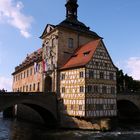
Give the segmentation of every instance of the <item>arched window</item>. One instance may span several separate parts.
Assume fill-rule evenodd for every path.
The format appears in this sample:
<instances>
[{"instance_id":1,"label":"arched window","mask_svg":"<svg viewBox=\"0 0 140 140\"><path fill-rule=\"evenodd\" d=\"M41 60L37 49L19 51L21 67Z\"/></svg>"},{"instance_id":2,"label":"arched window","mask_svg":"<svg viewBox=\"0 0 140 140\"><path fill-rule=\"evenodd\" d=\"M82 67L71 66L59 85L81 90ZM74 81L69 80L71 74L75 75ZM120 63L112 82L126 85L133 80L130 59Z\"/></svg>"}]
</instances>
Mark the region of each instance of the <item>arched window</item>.
<instances>
[{"instance_id":1,"label":"arched window","mask_svg":"<svg viewBox=\"0 0 140 140\"><path fill-rule=\"evenodd\" d=\"M26 87L26 92L28 92L28 84Z\"/></svg>"},{"instance_id":2,"label":"arched window","mask_svg":"<svg viewBox=\"0 0 140 140\"><path fill-rule=\"evenodd\" d=\"M40 82L38 82L37 86L38 84L37 91L40 91Z\"/></svg>"},{"instance_id":3,"label":"arched window","mask_svg":"<svg viewBox=\"0 0 140 140\"><path fill-rule=\"evenodd\" d=\"M33 89L35 92L35 82L33 85Z\"/></svg>"},{"instance_id":4,"label":"arched window","mask_svg":"<svg viewBox=\"0 0 140 140\"><path fill-rule=\"evenodd\" d=\"M69 48L73 48L74 44L73 42L73 38L69 38L68 41L68 46Z\"/></svg>"},{"instance_id":5,"label":"arched window","mask_svg":"<svg viewBox=\"0 0 140 140\"><path fill-rule=\"evenodd\" d=\"M32 89L32 85L30 85L30 92Z\"/></svg>"}]
</instances>

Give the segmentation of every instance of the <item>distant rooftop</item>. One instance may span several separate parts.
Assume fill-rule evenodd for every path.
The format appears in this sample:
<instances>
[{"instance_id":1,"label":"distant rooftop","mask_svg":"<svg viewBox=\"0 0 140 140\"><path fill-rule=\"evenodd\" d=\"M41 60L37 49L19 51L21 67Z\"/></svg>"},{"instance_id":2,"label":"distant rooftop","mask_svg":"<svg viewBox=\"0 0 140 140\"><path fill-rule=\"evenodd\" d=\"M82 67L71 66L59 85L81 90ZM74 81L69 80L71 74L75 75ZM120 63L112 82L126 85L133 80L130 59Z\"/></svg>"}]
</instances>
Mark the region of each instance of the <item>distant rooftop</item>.
<instances>
[{"instance_id":1,"label":"distant rooftop","mask_svg":"<svg viewBox=\"0 0 140 140\"><path fill-rule=\"evenodd\" d=\"M19 65L15 67L15 72L12 73L12 75L24 69L30 65L31 65L35 62L43 61L42 60L42 48L38 49L37 51L35 51L32 53L26 56L25 60L20 64Z\"/></svg>"}]
</instances>

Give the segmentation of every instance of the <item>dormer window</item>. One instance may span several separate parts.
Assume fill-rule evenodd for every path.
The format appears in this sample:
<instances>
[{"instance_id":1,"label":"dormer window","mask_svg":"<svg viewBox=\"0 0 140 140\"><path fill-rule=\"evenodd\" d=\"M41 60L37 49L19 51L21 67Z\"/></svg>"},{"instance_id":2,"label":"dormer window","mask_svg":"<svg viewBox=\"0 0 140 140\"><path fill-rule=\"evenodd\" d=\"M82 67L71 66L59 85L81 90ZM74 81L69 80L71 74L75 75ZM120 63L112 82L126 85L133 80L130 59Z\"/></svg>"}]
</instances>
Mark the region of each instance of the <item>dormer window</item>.
<instances>
[{"instance_id":1,"label":"dormer window","mask_svg":"<svg viewBox=\"0 0 140 140\"><path fill-rule=\"evenodd\" d=\"M68 46L69 48L73 48L74 44L73 42L73 38L69 38L68 41Z\"/></svg>"},{"instance_id":2,"label":"dormer window","mask_svg":"<svg viewBox=\"0 0 140 140\"><path fill-rule=\"evenodd\" d=\"M84 55L85 56L86 56L91 52L89 51L83 53Z\"/></svg>"}]
</instances>

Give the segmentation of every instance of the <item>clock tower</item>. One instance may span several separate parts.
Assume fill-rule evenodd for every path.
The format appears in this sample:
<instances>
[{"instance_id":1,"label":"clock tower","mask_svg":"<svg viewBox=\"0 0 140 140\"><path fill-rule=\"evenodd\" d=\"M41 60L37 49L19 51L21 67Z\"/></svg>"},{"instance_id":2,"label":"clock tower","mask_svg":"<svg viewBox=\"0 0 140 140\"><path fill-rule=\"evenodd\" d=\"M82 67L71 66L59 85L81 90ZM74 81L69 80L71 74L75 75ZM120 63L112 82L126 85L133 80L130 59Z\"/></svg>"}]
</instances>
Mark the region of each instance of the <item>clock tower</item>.
<instances>
[{"instance_id":1,"label":"clock tower","mask_svg":"<svg viewBox=\"0 0 140 140\"><path fill-rule=\"evenodd\" d=\"M67 3L65 4L66 8L66 18L69 19L73 20L77 20L77 9L78 7L77 0L67 0Z\"/></svg>"}]
</instances>

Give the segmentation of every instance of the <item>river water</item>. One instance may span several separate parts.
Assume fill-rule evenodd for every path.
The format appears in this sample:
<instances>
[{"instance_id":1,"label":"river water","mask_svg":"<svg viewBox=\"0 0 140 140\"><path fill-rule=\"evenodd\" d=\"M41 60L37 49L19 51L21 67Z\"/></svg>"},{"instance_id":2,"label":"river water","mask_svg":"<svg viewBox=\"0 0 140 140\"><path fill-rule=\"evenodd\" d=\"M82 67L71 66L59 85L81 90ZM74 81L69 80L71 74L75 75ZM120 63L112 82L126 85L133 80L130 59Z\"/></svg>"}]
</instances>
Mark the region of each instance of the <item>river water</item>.
<instances>
[{"instance_id":1,"label":"river water","mask_svg":"<svg viewBox=\"0 0 140 140\"><path fill-rule=\"evenodd\" d=\"M129 126L123 126L123 130L122 128L118 128L117 130L109 132L99 132L89 131L71 130L49 130L47 129L43 126L39 126L37 125L14 120L4 119L2 118L2 114L0 114L0 140L140 140L140 125L134 125L127 127Z\"/></svg>"}]
</instances>

